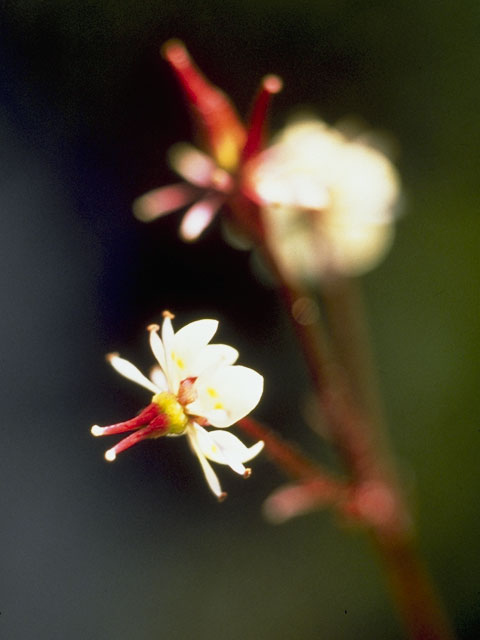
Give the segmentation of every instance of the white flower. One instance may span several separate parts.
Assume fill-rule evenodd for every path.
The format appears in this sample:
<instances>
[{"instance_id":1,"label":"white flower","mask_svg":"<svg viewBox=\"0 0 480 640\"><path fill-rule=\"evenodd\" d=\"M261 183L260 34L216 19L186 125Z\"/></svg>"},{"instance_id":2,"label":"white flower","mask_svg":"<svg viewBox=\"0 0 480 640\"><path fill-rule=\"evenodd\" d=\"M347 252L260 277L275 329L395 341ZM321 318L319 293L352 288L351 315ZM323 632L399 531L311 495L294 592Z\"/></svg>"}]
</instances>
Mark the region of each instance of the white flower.
<instances>
[{"instance_id":1,"label":"white flower","mask_svg":"<svg viewBox=\"0 0 480 640\"><path fill-rule=\"evenodd\" d=\"M108 355L108 360L119 373L142 386L154 394L151 403L136 417L128 421L104 427L92 426L91 433L96 436L135 431L105 453L106 460L113 461L117 454L144 439L151 438L186 435L193 451L197 455L210 488L220 500L225 497L217 477L208 460L227 465L237 473L247 477L251 471L243 465L256 456L263 448L262 440L248 448L233 434L223 431L249 413L258 403L263 391L263 377L252 369L234 364L239 354L233 347L220 344L208 344L218 328L218 321L208 319L192 322L175 333L171 321L173 317L169 312L165 312L160 338L158 325L148 326L151 348L159 364L152 371L150 379L143 375L134 365L115 354ZM207 431L204 427L211 425L219 429Z\"/></svg>"},{"instance_id":2,"label":"white flower","mask_svg":"<svg viewBox=\"0 0 480 640\"><path fill-rule=\"evenodd\" d=\"M339 275L357 275L375 266L386 253L392 242L394 210L399 194L399 182L397 174L389 160L379 151L357 139L350 140L338 131L317 120L308 120L290 124L279 136L276 143L253 160L247 173L251 191L262 209L268 242L286 277L292 279L304 278L309 279Z\"/></svg>"}]
</instances>

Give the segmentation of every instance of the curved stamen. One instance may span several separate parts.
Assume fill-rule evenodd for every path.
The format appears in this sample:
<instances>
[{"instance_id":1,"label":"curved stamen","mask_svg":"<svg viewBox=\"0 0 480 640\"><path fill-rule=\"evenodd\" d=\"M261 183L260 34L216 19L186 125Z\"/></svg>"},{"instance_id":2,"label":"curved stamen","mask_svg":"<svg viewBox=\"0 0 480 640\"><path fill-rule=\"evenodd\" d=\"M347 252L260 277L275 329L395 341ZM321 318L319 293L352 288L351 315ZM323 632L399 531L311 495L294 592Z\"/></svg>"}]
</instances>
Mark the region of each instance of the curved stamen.
<instances>
[{"instance_id":1,"label":"curved stamen","mask_svg":"<svg viewBox=\"0 0 480 640\"><path fill-rule=\"evenodd\" d=\"M141 411L139 415L129 420L104 427L97 425L92 426L91 431L92 435L97 436L112 435L122 433L143 427L152 423L155 418L159 417L159 407L154 403L152 403Z\"/></svg>"},{"instance_id":2,"label":"curved stamen","mask_svg":"<svg viewBox=\"0 0 480 640\"><path fill-rule=\"evenodd\" d=\"M164 418L164 416L160 415L149 424L143 428L131 434L122 440L113 447L105 452L105 459L108 461L114 461L117 455L121 452L135 445L141 441L146 439L159 437L165 434L165 429L161 429L158 418Z\"/></svg>"},{"instance_id":3,"label":"curved stamen","mask_svg":"<svg viewBox=\"0 0 480 640\"><path fill-rule=\"evenodd\" d=\"M242 162L246 162L250 158L262 149L266 132L266 124L269 106L273 95L281 91L283 84L281 78L275 75L267 75L262 80L259 91L254 102L247 132L247 139L242 154Z\"/></svg>"}]
</instances>

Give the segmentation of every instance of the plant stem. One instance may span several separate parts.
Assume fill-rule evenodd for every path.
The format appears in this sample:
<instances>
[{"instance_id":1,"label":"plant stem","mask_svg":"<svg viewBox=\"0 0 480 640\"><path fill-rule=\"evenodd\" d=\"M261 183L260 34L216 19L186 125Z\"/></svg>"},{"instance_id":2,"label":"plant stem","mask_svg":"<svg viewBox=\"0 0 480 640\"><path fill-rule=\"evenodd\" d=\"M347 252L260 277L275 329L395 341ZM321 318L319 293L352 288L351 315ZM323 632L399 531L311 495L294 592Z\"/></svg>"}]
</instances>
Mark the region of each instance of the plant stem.
<instances>
[{"instance_id":1,"label":"plant stem","mask_svg":"<svg viewBox=\"0 0 480 640\"><path fill-rule=\"evenodd\" d=\"M400 537L389 539L374 534L374 543L379 553L385 572L391 595L399 615L403 622L409 638L413 640L454 640L456 636L439 598L426 566L421 557L414 539Z\"/></svg>"},{"instance_id":2,"label":"plant stem","mask_svg":"<svg viewBox=\"0 0 480 640\"><path fill-rule=\"evenodd\" d=\"M298 321L292 310L296 301L310 298L309 293L285 279L272 253L263 245L264 255L276 278L310 373L318 401L328 424L329 435L358 493L348 508L368 524L376 547L383 562L392 596L409 637L413 640L451 640L455 637L427 570L417 551L410 514L398 485L389 450L373 368L359 293L346 282L336 289L325 289L326 314L336 354L332 352L327 333L322 323L312 316L307 322Z\"/></svg>"}]
</instances>

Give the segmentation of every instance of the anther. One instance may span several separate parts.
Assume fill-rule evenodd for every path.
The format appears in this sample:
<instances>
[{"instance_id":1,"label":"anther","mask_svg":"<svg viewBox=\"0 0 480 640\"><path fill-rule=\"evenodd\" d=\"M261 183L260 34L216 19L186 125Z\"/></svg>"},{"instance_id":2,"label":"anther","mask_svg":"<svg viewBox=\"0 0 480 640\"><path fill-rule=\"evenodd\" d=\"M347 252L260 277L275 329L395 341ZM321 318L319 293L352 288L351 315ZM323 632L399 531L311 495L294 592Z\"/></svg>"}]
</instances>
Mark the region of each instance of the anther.
<instances>
[{"instance_id":1,"label":"anther","mask_svg":"<svg viewBox=\"0 0 480 640\"><path fill-rule=\"evenodd\" d=\"M101 436L103 433L103 428L98 425L93 425L91 428L91 434L94 436Z\"/></svg>"},{"instance_id":2,"label":"anther","mask_svg":"<svg viewBox=\"0 0 480 640\"><path fill-rule=\"evenodd\" d=\"M273 74L269 74L263 78L262 83L263 88L269 93L274 94L279 93L283 87L283 83L282 79L278 76Z\"/></svg>"},{"instance_id":3,"label":"anther","mask_svg":"<svg viewBox=\"0 0 480 640\"><path fill-rule=\"evenodd\" d=\"M113 448L109 450L107 450L104 455L105 459L110 462L114 461L116 458L116 454Z\"/></svg>"},{"instance_id":4,"label":"anther","mask_svg":"<svg viewBox=\"0 0 480 640\"><path fill-rule=\"evenodd\" d=\"M161 48L161 52L164 58L174 66L179 67L183 66L189 63L189 55L183 42L178 39L169 39Z\"/></svg>"}]
</instances>

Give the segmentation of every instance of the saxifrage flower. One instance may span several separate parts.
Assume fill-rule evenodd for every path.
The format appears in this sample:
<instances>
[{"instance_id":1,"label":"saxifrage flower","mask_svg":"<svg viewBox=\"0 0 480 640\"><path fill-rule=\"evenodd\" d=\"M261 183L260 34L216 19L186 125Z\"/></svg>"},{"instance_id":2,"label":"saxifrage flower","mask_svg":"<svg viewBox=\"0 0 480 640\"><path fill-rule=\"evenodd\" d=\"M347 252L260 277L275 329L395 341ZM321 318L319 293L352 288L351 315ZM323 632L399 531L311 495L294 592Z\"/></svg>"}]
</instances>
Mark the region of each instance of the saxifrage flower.
<instances>
[{"instance_id":1,"label":"saxifrage flower","mask_svg":"<svg viewBox=\"0 0 480 640\"><path fill-rule=\"evenodd\" d=\"M257 238L262 235L261 223L258 208L243 191L243 166L264 147L266 117L271 96L281 90L282 82L276 75L264 76L247 124L242 122L229 98L219 89L210 83L195 65L183 43L177 40L170 40L163 46L163 55L174 71L184 91L195 120L195 125L205 152L185 143L174 145L169 154L170 166L186 181L152 190L136 199L133 206L134 213L138 219L148 222L183 207L188 206L180 227L180 236L187 241L194 241L211 222L222 205L227 202L229 211L240 230L253 238Z\"/></svg>"},{"instance_id":2,"label":"saxifrage flower","mask_svg":"<svg viewBox=\"0 0 480 640\"><path fill-rule=\"evenodd\" d=\"M399 177L391 162L381 151L366 143L362 137L349 138L340 131L319 120L310 119L291 123L279 134L274 143L250 162L247 172L251 195L261 207L267 242L286 278L311 280L341 276L360 275L377 265L391 246L394 230L393 224L400 192Z\"/></svg>"},{"instance_id":3,"label":"saxifrage flower","mask_svg":"<svg viewBox=\"0 0 480 640\"><path fill-rule=\"evenodd\" d=\"M236 349L222 344L208 344L219 326L216 320L206 319L193 322L174 332L171 321L173 315L165 311L160 337L160 327L154 324L148 327L151 349L158 362L152 371L150 379L145 376L132 364L117 354L110 354L107 359L119 373L142 386L154 394L150 404L131 420L104 427L94 425L90 430L95 437L134 431L105 453L105 458L109 461L115 460L117 454L145 439L186 435L191 448L198 458L210 489L220 500L226 496L209 461L227 465L238 474L248 477L252 471L243 465L256 456L263 448L262 440L248 448L234 435L223 430L236 422L250 412L258 403L263 391L263 377L252 369L234 364L239 355ZM213 430L206 430L208 426L218 427Z\"/></svg>"}]
</instances>

